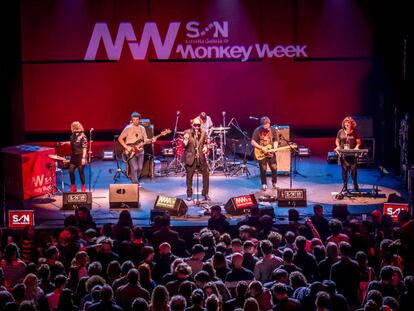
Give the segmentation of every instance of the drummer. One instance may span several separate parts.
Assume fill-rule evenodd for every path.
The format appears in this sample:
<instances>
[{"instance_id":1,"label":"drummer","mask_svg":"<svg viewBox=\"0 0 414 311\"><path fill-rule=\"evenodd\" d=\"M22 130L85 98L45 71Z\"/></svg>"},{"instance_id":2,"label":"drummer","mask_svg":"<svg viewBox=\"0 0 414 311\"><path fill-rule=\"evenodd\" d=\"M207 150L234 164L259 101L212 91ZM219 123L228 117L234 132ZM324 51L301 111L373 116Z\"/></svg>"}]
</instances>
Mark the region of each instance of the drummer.
<instances>
[{"instance_id":1,"label":"drummer","mask_svg":"<svg viewBox=\"0 0 414 311\"><path fill-rule=\"evenodd\" d=\"M201 121L201 129L207 133L207 137L211 137L210 136L213 130L213 123L210 117L210 116L207 115L206 112L202 112L199 114L199 118Z\"/></svg>"}]
</instances>

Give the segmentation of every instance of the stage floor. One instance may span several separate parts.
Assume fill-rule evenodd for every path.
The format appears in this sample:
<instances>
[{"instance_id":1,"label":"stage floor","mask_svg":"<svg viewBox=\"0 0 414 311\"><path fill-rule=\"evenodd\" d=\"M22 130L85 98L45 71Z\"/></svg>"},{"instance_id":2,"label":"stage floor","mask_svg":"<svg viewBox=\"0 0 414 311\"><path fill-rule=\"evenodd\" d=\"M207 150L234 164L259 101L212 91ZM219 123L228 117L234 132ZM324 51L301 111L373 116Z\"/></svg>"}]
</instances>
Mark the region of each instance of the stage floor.
<instances>
[{"instance_id":1,"label":"stage floor","mask_svg":"<svg viewBox=\"0 0 414 311\"><path fill-rule=\"evenodd\" d=\"M391 173L381 177L380 170L376 167L360 167L358 171L358 177L360 188L370 192L374 186L378 186L380 196L376 198L361 197L349 199L337 200L334 194L341 190L342 184L340 167L335 164L327 164L326 159L310 157L308 158L299 158L297 168L298 174L293 177L293 188L307 188L307 207L297 208L302 218L313 214L313 205L317 203L324 205L326 216L331 214L332 204L347 204L350 213L359 215L368 213L377 208L381 209L389 194L396 193L406 198L407 194L404 190L402 181ZM251 176L242 175L231 177L225 177L221 172L210 176L210 196L212 200L209 205L223 205L232 197L247 194L254 193L258 199L264 195L276 195L276 190L260 191L260 184L259 171L255 162L249 162L248 166ZM157 195L161 194L185 199L185 178L182 173L175 176L162 177L157 175L151 179L143 179L140 190L140 207L130 209L135 225L150 226L149 216ZM116 162L98 160L93 162L92 173L92 191L93 195L92 214L98 225L106 223L116 223L121 209L109 209L109 184L114 183L113 178L116 167ZM53 201L47 199L37 198L25 202L25 208L34 208L36 226L40 228L53 228L62 227L64 218L74 212L69 210L61 210L62 204L62 194L57 194L52 197ZM187 215L180 217L173 217L172 226L205 226L208 219L204 214L204 208L185 201L189 207ZM277 207L277 202L272 203L261 203L261 205L274 207L277 222L286 222L288 208ZM289 188L290 184L289 176L278 176L278 188ZM65 190L69 189L69 178L67 170L64 170ZM229 223L234 224L241 216L227 216L231 219ZM130 183L127 178L123 177L116 183ZM58 179L57 186L61 185ZM156 166L156 172L160 168Z\"/></svg>"}]
</instances>

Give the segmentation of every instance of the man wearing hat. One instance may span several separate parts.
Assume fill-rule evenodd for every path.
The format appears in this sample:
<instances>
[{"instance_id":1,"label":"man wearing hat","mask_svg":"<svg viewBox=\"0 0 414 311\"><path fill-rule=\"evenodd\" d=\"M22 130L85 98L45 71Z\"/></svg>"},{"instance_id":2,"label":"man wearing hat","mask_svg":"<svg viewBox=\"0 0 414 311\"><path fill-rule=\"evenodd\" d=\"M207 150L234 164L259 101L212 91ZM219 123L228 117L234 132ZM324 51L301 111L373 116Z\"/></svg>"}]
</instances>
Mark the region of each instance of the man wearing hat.
<instances>
[{"instance_id":1,"label":"man wearing hat","mask_svg":"<svg viewBox=\"0 0 414 311\"><path fill-rule=\"evenodd\" d=\"M192 200L193 191L192 186L194 173L198 170L202 175L203 188L202 189L202 194L205 200L210 200L208 195L209 189L209 176L208 167L205 155L203 151L207 151L205 145L207 137L206 132L201 129L201 121L198 117L191 120L192 127L184 132L183 141L184 152L182 161L185 163L186 174L187 198L188 202Z\"/></svg>"}]
</instances>

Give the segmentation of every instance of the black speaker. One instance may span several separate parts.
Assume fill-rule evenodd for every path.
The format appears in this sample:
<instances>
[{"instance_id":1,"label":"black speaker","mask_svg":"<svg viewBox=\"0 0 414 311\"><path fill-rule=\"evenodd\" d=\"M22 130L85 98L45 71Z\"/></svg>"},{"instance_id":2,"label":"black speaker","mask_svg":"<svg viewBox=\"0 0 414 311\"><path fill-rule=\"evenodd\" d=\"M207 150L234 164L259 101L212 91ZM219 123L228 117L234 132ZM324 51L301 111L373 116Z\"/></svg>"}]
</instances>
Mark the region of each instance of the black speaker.
<instances>
[{"instance_id":1,"label":"black speaker","mask_svg":"<svg viewBox=\"0 0 414 311\"><path fill-rule=\"evenodd\" d=\"M348 207L348 205L346 204L334 204L332 207L332 218L334 218L338 219L342 221L346 221L349 214Z\"/></svg>"},{"instance_id":2,"label":"black speaker","mask_svg":"<svg viewBox=\"0 0 414 311\"><path fill-rule=\"evenodd\" d=\"M81 206L85 206L89 209L93 208L92 207L92 193L90 192L63 192L62 205L62 209L67 210L73 210Z\"/></svg>"},{"instance_id":3,"label":"black speaker","mask_svg":"<svg viewBox=\"0 0 414 311\"><path fill-rule=\"evenodd\" d=\"M297 189L279 189L278 192L278 206L281 207L305 207L307 206L307 202L306 189L299 188Z\"/></svg>"},{"instance_id":4,"label":"black speaker","mask_svg":"<svg viewBox=\"0 0 414 311\"><path fill-rule=\"evenodd\" d=\"M257 207L258 205L256 198L253 194L250 194L246 195L230 198L224 207L227 213L231 215L242 215L248 213L252 207Z\"/></svg>"},{"instance_id":5,"label":"black speaker","mask_svg":"<svg viewBox=\"0 0 414 311\"><path fill-rule=\"evenodd\" d=\"M137 208L139 205L139 188L137 184L110 184L109 189L109 198L110 208Z\"/></svg>"},{"instance_id":6,"label":"black speaker","mask_svg":"<svg viewBox=\"0 0 414 311\"><path fill-rule=\"evenodd\" d=\"M163 195L158 195L154 204L154 210L161 210L166 211L172 216L182 216L186 214L188 209L187 205L186 204L182 199Z\"/></svg>"}]
</instances>

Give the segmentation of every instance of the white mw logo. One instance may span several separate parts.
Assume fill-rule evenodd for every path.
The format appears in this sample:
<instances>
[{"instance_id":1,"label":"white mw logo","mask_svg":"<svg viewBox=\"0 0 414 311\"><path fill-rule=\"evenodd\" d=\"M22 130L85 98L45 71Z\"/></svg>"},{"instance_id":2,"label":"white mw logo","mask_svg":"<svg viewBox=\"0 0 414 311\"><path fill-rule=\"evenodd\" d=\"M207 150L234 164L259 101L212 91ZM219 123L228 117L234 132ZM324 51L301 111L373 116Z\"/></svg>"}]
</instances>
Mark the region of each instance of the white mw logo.
<instances>
[{"instance_id":1,"label":"white mw logo","mask_svg":"<svg viewBox=\"0 0 414 311\"><path fill-rule=\"evenodd\" d=\"M84 60L95 60L101 40L104 46L109 60L119 60L121 56L123 45L126 40L134 60L141 60L145 59L150 41L152 41L158 59L169 59L180 25L180 22L170 22L164 41L161 38L156 23L152 22L147 22L144 26L139 44L131 23L120 23L116 37L113 42L107 23L96 23L86 52Z\"/></svg>"}]
</instances>

